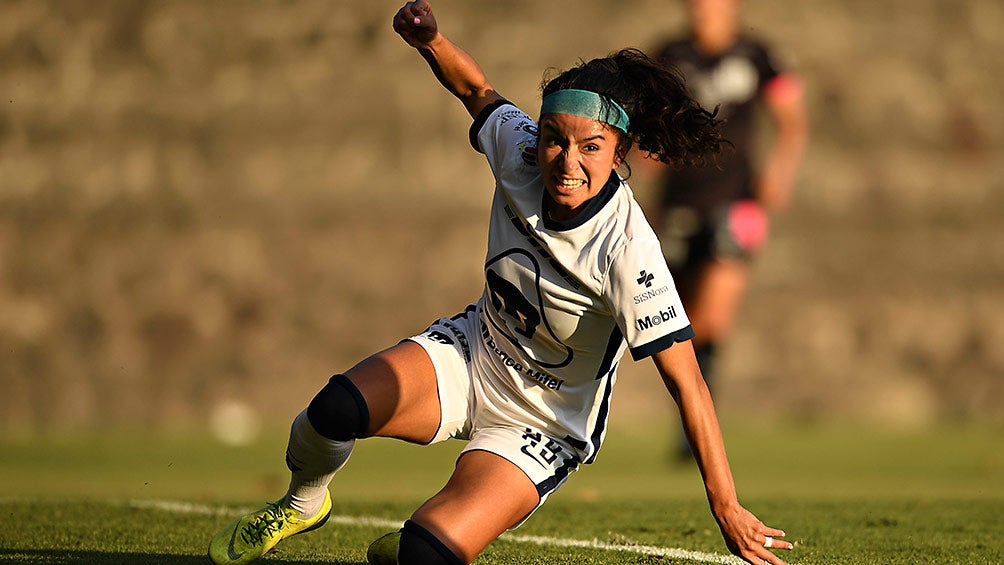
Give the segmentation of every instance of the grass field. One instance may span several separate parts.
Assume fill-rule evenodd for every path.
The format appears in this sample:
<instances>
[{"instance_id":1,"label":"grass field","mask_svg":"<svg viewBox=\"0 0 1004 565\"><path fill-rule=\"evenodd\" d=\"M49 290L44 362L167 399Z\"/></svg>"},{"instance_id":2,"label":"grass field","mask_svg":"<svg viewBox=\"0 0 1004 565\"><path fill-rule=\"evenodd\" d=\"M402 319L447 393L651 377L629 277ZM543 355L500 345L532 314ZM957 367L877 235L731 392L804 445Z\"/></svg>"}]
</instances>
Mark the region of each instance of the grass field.
<instances>
[{"instance_id":1,"label":"grass field","mask_svg":"<svg viewBox=\"0 0 1004 565\"><path fill-rule=\"evenodd\" d=\"M964 428L906 432L841 429L734 430L725 428L742 501L768 523L785 529L797 548L786 557L797 564L957 563L990 564L1004 563L1004 460L1000 430ZM279 495L284 487L283 436L271 436L244 448L223 447L205 439L121 436L86 439L0 440L0 563L204 563L207 540L233 516ZM489 547L478 564L667 563L732 563L704 502L700 479L693 465L667 461L667 438L614 429L597 463L580 471L526 525ZM286 541L262 562L288 565L311 563L362 564L368 542L394 527L445 480L460 443L421 448L382 440L363 441L332 488L336 503L331 523L317 532Z\"/></svg>"}]
</instances>

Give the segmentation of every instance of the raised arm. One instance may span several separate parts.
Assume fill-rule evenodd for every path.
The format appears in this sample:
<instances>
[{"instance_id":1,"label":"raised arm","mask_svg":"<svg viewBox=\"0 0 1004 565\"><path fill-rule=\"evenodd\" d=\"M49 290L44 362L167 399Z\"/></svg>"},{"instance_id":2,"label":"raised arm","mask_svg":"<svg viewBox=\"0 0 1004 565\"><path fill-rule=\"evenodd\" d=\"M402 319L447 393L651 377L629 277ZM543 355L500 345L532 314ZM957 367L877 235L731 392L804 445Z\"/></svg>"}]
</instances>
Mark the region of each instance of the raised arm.
<instances>
[{"instance_id":1,"label":"raised arm","mask_svg":"<svg viewBox=\"0 0 1004 565\"><path fill-rule=\"evenodd\" d=\"M662 377L667 388L678 405L684 428L703 477L711 509L730 551L751 563L766 562L775 565L786 563L766 549L764 545L768 535L772 540L771 548L791 550L792 544L772 538L785 536L783 531L768 527L739 503L712 398L699 369L691 341L685 341L655 354L653 360Z\"/></svg>"},{"instance_id":2,"label":"raised arm","mask_svg":"<svg viewBox=\"0 0 1004 565\"><path fill-rule=\"evenodd\" d=\"M471 116L476 117L482 109L501 98L488 81L483 71L471 56L440 33L437 22L430 5L426 0L407 2L397 13L393 22L394 30L410 45L416 48L428 63L439 82L462 102Z\"/></svg>"},{"instance_id":3,"label":"raised arm","mask_svg":"<svg viewBox=\"0 0 1004 565\"><path fill-rule=\"evenodd\" d=\"M780 210L787 206L791 200L798 170L806 150L809 134L808 119L804 101L804 87L800 79L792 75L779 75L765 86L764 101L775 127L774 136L761 171L757 189L757 195L761 203L769 210Z\"/></svg>"}]
</instances>

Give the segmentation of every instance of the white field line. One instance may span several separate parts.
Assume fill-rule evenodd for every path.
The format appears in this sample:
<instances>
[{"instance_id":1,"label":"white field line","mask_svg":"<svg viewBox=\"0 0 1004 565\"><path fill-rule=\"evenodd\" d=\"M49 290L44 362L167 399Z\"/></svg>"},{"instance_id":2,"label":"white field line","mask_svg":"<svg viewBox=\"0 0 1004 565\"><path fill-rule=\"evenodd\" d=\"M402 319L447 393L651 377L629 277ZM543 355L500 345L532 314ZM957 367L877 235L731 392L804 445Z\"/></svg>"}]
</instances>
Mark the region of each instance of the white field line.
<instances>
[{"instance_id":1,"label":"white field line","mask_svg":"<svg viewBox=\"0 0 1004 565\"><path fill-rule=\"evenodd\" d=\"M552 547L579 548L624 552L688 560L696 562L726 565L742 565L746 563L737 557L721 554L692 551L683 549L618 543L609 543L596 540L585 540L558 538L543 536L521 535L506 533L498 539L502 541ZM190 503L154 500L132 500L127 504L132 508L149 509L182 514L197 514L219 516L234 516L251 512L257 508L247 508L220 506L210 506ZM372 517L331 515L328 521L344 526L371 527L393 530L401 527L403 522Z\"/></svg>"},{"instance_id":2,"label":"white field line","mask_svg":"<svg viewBox=\"0 0 1004 565\"><path fill-rule=\"evenodd\" d=\"M677 548L667 548L655 546L609 543L596 540L582 540L557 538L541 536L517 535L509 533L502 536L500 540L519 543L533 544L543 546L571 548L582 548L633 553L645 555L668 557L674 559L683 559L697 562L727 565L745 565L746 562L736 557L729 555L693 551Z\"/></svg>"}]
</instances>

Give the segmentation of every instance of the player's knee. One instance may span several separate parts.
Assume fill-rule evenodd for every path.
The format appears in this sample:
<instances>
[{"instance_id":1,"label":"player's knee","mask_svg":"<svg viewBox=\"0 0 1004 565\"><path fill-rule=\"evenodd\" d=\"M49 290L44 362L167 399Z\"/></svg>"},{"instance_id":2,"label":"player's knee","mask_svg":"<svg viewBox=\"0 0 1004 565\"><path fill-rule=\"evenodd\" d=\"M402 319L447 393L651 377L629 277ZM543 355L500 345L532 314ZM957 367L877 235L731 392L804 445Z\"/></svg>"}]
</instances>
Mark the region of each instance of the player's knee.
<instances>
[{"instance_id":1,"label":"player's knee","mask_svg":"<svg viewBox=\"0 0 1004 565\"><path fill-rule=\"evenodd\" d=\"M406 521L402 530L398 554L398 565L466 565L465 561L460 558L433 534L423 527L412 521Z\"/></svg>"},{"instance_id":2,"label":"player's knee","mask_svg":"<svg viewBox=\"0 0 1004 565\"><path fill-rule=\"evenodd\" d=\"M366 436L369 425L369 411L364 397L351 381L344 375L339 374L332 377L322 390L313 398L307 409L307 416L311 424L320 435L335 441L347 441Z\"/></svg>"}]
</instances>

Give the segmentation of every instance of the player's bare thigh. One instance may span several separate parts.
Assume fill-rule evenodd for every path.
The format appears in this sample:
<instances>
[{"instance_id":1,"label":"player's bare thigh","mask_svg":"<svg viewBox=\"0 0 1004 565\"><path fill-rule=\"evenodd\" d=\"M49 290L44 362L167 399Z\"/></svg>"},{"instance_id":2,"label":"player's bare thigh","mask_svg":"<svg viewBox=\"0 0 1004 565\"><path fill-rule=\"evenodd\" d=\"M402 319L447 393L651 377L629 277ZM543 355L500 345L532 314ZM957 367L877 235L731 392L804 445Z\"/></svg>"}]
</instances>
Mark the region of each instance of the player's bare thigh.
<instances>
[{"instance_id":1,"label":"player's bare thigh","mask_svg":"<svg viewBox=\"0 0 1004 565\"><path fill-rule=\"evenodd\" d=\"M437 379L433 363L423 348L412 341L403 341L397 345L369 357L348 371L346 375L359 390L365 399L370 413L370 424L368 430L369 436L392 437L418 443L427 443L434 437L439 427L441 415Z\"/></svg>"},{"instance_id":2,"label":"player's bare thigh","mask_svg":"<svg viewBox=\"0 0 1004 565\"><path fill-rule=\"evenodd\" d=\"M489 544L508 529L518 523L536 508L540 500L536 487L523 471L506 459L487 451L473 450L463 454L446 486L413 514L411 519L433 533L459 557L469 564Z\"/></svg>"}]
</instances>

